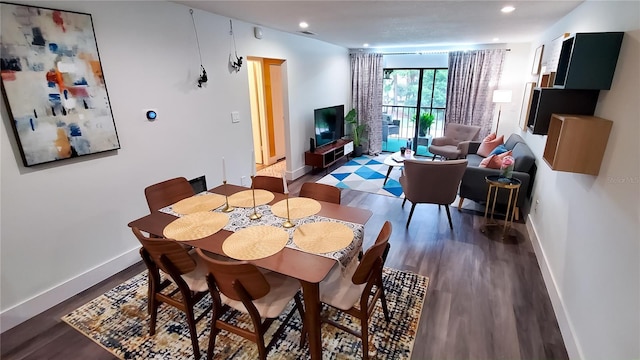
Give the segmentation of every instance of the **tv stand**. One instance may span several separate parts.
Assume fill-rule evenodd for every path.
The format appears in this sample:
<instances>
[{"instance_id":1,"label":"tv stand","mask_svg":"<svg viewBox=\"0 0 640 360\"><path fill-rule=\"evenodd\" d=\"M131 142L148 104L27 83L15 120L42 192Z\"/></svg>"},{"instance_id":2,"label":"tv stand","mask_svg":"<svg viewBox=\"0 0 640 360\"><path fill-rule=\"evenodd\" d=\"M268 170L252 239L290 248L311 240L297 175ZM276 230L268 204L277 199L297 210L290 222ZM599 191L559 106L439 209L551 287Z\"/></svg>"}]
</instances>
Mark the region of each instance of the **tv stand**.
<instances>
[{"instance_id":1,"label":"tv stand","mask_svg":"<svg viewBox=\"0 0 640 360\"><path fill-rule=\"evenodd\" d=\"M309 151L305 151L305 164L313 167L314 168L326 169L344 157L353 152L353 140L344 140L340 139L333 143L324 145L317 148L313 152Z\"/></svg>"}]
</instances>

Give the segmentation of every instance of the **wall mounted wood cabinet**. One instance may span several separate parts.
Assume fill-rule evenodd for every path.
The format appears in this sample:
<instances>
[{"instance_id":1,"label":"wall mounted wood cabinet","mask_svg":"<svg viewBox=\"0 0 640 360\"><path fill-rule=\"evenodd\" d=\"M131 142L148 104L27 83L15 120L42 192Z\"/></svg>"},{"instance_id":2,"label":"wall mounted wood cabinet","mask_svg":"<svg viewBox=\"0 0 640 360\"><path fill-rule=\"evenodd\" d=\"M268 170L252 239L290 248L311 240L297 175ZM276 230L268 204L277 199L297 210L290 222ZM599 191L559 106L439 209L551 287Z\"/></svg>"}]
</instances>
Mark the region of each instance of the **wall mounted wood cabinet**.
<instances>
[{"instance_id":1,"label":"wall mounted wood cabinet","mask_svg":"<svg viewBox=\"0 0 640 360\"><path fill-rule=\"evenodd\" d=\"M547 140L543 154L543 159L553 170L587 174L598 175L612 126L612 121L592 116L584 116L560 114L553 114L550 122Z\"/></svg>"}]
</instances>

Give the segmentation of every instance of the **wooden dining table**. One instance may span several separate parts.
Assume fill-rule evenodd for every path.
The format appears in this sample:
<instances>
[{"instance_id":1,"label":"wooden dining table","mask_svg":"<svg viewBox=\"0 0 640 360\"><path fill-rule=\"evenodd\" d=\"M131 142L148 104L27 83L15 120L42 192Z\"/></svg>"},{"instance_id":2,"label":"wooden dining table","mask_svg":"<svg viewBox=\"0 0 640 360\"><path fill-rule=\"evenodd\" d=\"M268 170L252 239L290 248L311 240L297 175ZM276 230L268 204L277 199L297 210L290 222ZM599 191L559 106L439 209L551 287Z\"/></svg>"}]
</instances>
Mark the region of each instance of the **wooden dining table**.
<instances>
[{"instance_id":1,"label":"wooden dining table","mask_svg":"<svg viewBox=\"0 0 640 360\"><path fill-rule=\"evenodd\" d=\"M256 266L298 279L302 286L305 309L305 322L308 332L309 347L311 359L322 359L322 352L319 284L327 275L337 261L331 258L286 247L275 254L264 258L248 261ZM364 225L373 214L370 210L357 208L320 201L321 209L316 215L328 218ZM173 215L159 211L154 211L150 214L132 221L127 225L152 234L162 234L165 227L178 218ZM233 233L224 229L202 239L184 242L187 244L217 254L226 256L222 249L223 241ZM228 196L247 189L241 186L226 184L208 190L210 192ZM286 198L286 194L274 193L275 198L269 204L274 204Z\"/></svg>"}]
</instances>

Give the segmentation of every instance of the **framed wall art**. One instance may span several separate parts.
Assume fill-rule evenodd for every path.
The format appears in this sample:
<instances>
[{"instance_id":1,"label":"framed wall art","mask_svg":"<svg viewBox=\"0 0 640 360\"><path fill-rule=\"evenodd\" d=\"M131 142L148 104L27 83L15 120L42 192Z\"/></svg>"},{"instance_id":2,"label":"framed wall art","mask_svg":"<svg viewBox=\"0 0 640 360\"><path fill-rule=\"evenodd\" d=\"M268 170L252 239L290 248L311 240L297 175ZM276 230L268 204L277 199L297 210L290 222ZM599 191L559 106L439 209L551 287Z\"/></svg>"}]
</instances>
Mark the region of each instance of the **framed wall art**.
<instances>
[{"instance_id":1,"label":"framed wall art","mask_svg":"<svg viewBox=\"0 0 640 360\"><path fill-rule=\"evenodd\" d=\"M531 109L531 105L533 90L536 86L536 82L527 82L524 87L523 100L521 106L520 116L519 121L519 127L524 131L528 130L527 129L528 120Z\"/></svg>"},{"instance_id":2,"label":"framed wall art","mask_svg":"<svg viewBox=\"0 0 640 360\"><path fill-rule=\"evenodd\" d=\"M91 15L82 13L6 3L0 3L0 73L2 81L2 90L24 165L29 166L119 149L120 145L102 71Z\"/></svg>"},{"instance_id":3,"label":"framed wall art","mask_svg":"<svg viewBox=\"0 0 640 360\"><path fill-rule=\"evenodd\" d=\"M544 45L540 45L536 50L535 52L534 59L532 66L532 75L537 75L540 73L542 56L543 54Z\"/></svg>"}]
</instances>

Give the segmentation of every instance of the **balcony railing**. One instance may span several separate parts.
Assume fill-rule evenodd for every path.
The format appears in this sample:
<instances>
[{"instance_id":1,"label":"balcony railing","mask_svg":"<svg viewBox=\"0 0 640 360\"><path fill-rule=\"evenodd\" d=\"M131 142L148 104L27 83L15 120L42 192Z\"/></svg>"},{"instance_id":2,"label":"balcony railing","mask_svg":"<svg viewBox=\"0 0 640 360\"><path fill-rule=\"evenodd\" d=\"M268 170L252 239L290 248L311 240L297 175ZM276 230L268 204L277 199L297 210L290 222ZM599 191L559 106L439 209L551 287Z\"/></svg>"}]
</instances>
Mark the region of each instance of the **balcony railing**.
<instances>
[{"instance_id":1,"label":"balcony railing","mask_svg":"<svg viewBox=\"0 0 640 360\"><path fill-rule=\"evenodd\" d=\"M416 108L409 106L403 106L383 105L382 110L383 114L387 114L391 115L392 120L399 120L399 138L409 138L414 136L415 130L415 122ZM434 116L434 122L428 134L434 137L442 136L444 132L444 122L445 108L435 108L421 107L422 112L431 112Z\"/></svg>"},{"instance_id":2,"label":"balcony railing","mask_svg":"<svg viewBox=\"0 0 640 360\"><path fill-rule=\"evenodd\" d=\"M391 119L399 121L399 128L398 135L390 135L390 138L396 137L404 140L415 137L416 127L416 106L407 106L383 105L382 110L383 114L391 115ZM434 116L434 121L425 137L418 136L418 145L424 145L428 140L424 138L431 138L443 136L444 132L444 121L446 109L442 108L437 108L421 107L422 113L431 112ZM418 155L429 155L426 146L423 148L419 146L417 152ZM384 148L382 150L395 151L395 148L390 147Z\"/></svg>"}]
</instances>

